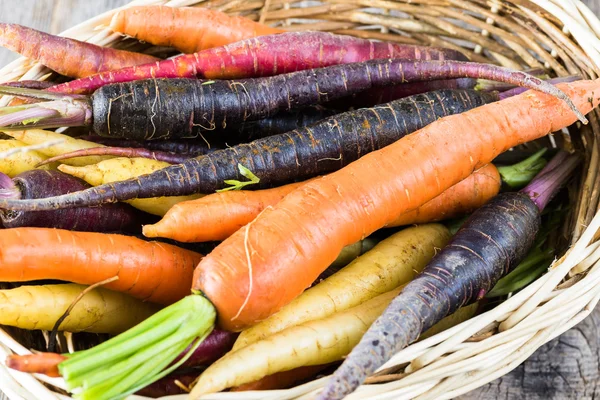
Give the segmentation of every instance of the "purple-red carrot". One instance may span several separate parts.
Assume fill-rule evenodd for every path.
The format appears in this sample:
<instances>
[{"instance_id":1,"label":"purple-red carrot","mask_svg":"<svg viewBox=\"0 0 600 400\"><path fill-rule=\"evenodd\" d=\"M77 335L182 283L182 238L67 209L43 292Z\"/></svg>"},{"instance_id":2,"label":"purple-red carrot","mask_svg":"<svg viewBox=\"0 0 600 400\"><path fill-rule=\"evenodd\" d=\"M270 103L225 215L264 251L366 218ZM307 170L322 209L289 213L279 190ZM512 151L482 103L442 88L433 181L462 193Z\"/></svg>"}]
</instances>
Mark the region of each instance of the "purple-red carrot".
<instances>
[{"instance_id":1,"label":"purple-red carrot","mask_svg":"<svg viewBox=\"0 0 600 400\"><path fill-rule=\"evenodd\" d=\"M103 47L69 38L53 35L20 25L5 23L0 23L0 46L16 52L26 57L34 60L63 75L75 78L82 78L94 75L102 72L118 70L127 67L151 63L160 60L155 57L143 54Z\"/></svg>"},{"instance_id":2,"label":"purple-red carrot","mask_svg":"<svg viewBox=\"0 0 600 400\"><path fill-rule=\"evenodd\" d=\"M60 93L90 93L104 85L151 78L186 78L229 79L268 76L335 65L367 61L373 59L395 58L425 60L468 60L463 54L455 50L393 43L379 42L354 37L323 32L309 31L311 32L292 32L263 36L238 42L232 44L149 64L126 68L108 73L103 73L52 87L49 91Z\"/></svg>"}]
</instances>

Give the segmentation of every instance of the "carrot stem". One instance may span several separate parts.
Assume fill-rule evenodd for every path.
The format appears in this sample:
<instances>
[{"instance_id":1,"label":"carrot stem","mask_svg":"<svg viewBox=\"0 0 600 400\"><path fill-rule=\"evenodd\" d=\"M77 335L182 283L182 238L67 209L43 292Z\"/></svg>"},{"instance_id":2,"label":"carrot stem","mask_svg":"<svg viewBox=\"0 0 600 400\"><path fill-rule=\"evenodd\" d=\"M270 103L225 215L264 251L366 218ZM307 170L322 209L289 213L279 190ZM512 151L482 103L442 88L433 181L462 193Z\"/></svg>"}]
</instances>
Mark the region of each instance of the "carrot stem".
<instances>
[{"instance_id":1,"label":"carrot stem","mask_svg":"<svg viewBox=\"0 0 600 400\"><path fill-rule=\"evenodd\" d=\"M545 167L547 162L542 157L548 148L543 148L538 151L529 157L515 164L508 166L501 166L497 168L504 182L510 187L514 189L519 189L525 186Z\"/></svg>"},{"instance_id":2,"label":"carrot stem","mask_svg":"<svg viewBox=\"0 0 600 400\"><path fill-rule=\"evenodd\" d=\"M564 183L566 179L578 165L582 158L575 154L570 155L566 152L562 151L555 155L552 159L541 171L531 183L521 190L522 193L527 194L540 210L543 210L557 192L559 187Z\"/></svg>"},{"instance_id":3,"label":"carrot stem","mask_svg":"<svg viewBox=\"0 0 600 400\"><path fill-rule=\"evenodd\" d=\"M64 379L69 390L78 392L80 399L108 399L121 398L165 376L189 358L195 349L212 331L216 315L215 309L207 299L198 295L191 295L164 309L128 331L107 341L96 347L69 355L67 360L59 364L59 370ZM176 363L167 368L184 350L195 342L187 354Z\"/></svg>"}]
</instances>

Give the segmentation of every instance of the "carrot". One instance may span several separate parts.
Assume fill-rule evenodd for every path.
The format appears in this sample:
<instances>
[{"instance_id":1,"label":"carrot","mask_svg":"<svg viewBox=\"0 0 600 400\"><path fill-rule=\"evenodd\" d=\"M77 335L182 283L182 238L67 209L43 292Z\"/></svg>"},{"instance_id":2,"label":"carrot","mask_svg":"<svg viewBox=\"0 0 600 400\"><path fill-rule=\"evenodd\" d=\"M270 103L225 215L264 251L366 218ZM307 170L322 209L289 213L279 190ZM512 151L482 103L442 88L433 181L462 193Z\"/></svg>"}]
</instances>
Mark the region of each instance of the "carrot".
<instances>
[{"instance_id":1,"label":"carrot","mask_svg":"<svg viewBox=\"0 0 600 400\"><path fill-rule=\"evenodd\" d=\"M230 16L220 11L197 7L136 6L124 9L115 14L110 24L112 30L155 45L173 47L184 53L192 53L206 49L225 45L259 36L275 34L285 32L280 29L270 27L239 16Z\"/></svg>"},{"instance_id":2,"label":"carrot","mask_svg":"<svg viewBox=\"0 0 600 400\"><path fill-rule=\"evenodd\" d=\"M155 62L160 59L149 55L103 47L73 39L53 35L20 25L5 23L0 23L0 46L16 52L28 58L32 59L57 72L68 77L79 78L87 77L101 72L117 70L127 67Z\"/></svg>"},{"instance_id":3,"label":"carrot","mask_svg":"<svg viewBox=\"0 0 600 400\"><path fill-rule=\"evenodd\" d=\"M453 61L421 61L394 59L383 59L296 72L269 77L237 81L233 80L204 81L195 79L149 79L105 86L94 92L90 99L19 88L0 87L0 93L55 99L51 101L25 106L0 108L0 126L5 129L44 128L67 126L91 126L96 135L145 140L192 137L233 124L270 117L278 112L319 104L374 88L407 82L466 77L492 79L538 90L554 95L565 101L582 121L586 121L567 96L551 84L526 73L488 64Z\"/></svg>"},{"instance_id":4,"label":"carrot","mask_svg":"<svg viewBox=\"0 0 600 400\"><path fill-rule=\"evenodd\" d=\"M95 143L76 138L73 138L61 133L46 130L36 129L26 129L28 130L6 131L5 133L18 140L29 145L40 144L52 141L63 141L52 146L39 149L38 152L43 154L45 158L58 156L65 153L101 146ZM62 159L61 162L71 165L80 166L97 163L111 157L93 156L88 156L75 159Z\"/></svg>"},{"instance_id":5,"label":"carrot","mask_svg":"<svg viewBox=\"0 0 600 400\"><path fill-rule=\"evenodd\" d=\"M34 169L40 163L47 159L47 157L38 151L32 150L21 152L6 157L0 158L0 172L12 177L13 177L23 172ZM27 146L27 143L16 140L0 140L0 152L4 152L9 151ZM52 167L49 165L45 165L40 168L46 170Z\"/></svg>"},{"instance_id":6,"label":"carrot","mask_svg":"<svg viewBox=\"0 0 600 400\"><path fill-rule=\"evenodd\" d=\"M305 183L294 183L271 189L256 191L232 191L216 193L195 200L178 203L170 209L158 223L143 226L143 234L147 237L163 237L185 242L219 241L223 240L251 221L267 207L274 205L291 192ZM492 164L488 164L465 179L422 206L403 215L387 226L397 226L438 221L468 213L482 205L499 192L501 182L497 169Z\"/></svg>"},{"instance_id":7,"label":"carrot","mask_svg":"<svg viewBox=\"0 0 600 400\"><path fill-rule=\"evenodd\" d=\"M0 219L4 228L29 227L47 227L83 231L135 231L139 232L142 223L147 219L131 207L122 203L105 205L101 207L88 207L46 211L16 211L0 210ZM38 169L24 172L16 176L12 180L0 173L0 190L2 197L28 199L42 198L82 190L89 187L81 180L54 170L49 171Z\"/></svg>"},{"instance_id":8,"label":"carrot","mask_svg":"<svg viewBox=\"0 0 600 400\"><path fill-rule=\"evenodd\" d=\"M319 365L334 362L343 358L358 342L371 323L382 313L387 305L402 291L401 287L380 295L354 307L334 314L326 318L314 320L290 327L261 340L227 354L206 369L200 376L189 397L196 399L204 394L218 392L226 388L251 382L272 374L304 366ZM470 306L451 321L440 321L439 331L452 327L451 323L461 322L473 316L477 307Z\"/></svg>"},{"instance_id":9,"label":"carrot","mask_svg":"<svg viewBox=\"0 0 600 400\"><path fill-rule=\"evenodd\" d=\"M145 158L171 164L179 164L192 157L185 154L177 154L158 151L154 151L143 148L104 147L93 147L70 152L51 157L39 163L38 166L43 166L47 164L68 159L82 157L99 156L123 157L128 158Z\"/></svg>"},{"instance_id":10,"label":"carrot","mask_svg":"<svg viewBox=\"0 0 600 400\"><path fill-rule=\"evenodd\" d=\"M13 355L8 356L6 360L6 366L19 371L33 373L38 373L53 377L59 377L61 376L58 369L58 364L66 359L66 357L62 355L54 353L40 353L38 354L34 354L17 356Z\"/></svg>"},{"instance_id":11,"label":"carrot","mask_svg":"<svg viewBox=\"0 0 600 400\"><path fill-rule=\"evenodd\" d=\"M295 180L302 180L339 169L370 152L382 148L444 116L465 111L495 100L495 95L466 90L462 91L439 91L398 100L383 106L370 109L363 109L334 116L312 126L219 151L169 167L138 179L120 182L110 187L102 186L97 190L85 191L65 197L51 198L41 201L13 204L9 207L29 207L54 209L59 207L89 205L160 195L180 195L194 193L211 193L226 186L226 180L242 181L250 175L241 167L248 167L257 179L260 187L267 187L288 183Z\"/></svg>"},{"instance_id":12,"label":"carrot","mask_svg":"<svg viewBox=\"0 0 600 400\"><path fill-rule=\"evenodd\" d=\"M111 158L113 159L103 161L97 164L77 167L61 164L58 169L63 172L81 179L93 186L112 185L121 181L133 178L160 170L169 165L165 162L143 158ZM199 195L191 195L187 196L178 196L138 199L127 201L129 204L138 209L154 215L163 216L168 210L179 202L197 199Z\"/></svg>"},{"instance_id":13,"label":"carrot","mask_svg":"<svg viewBox=\"0 0 600 400\"><path fill-rule=\"evenodd\" d=\"M161 304L170 304L189 294L189 289L193 269L202 257L200 254L171 245L157 242L147 242L138 238L121 235L89 232L76 232L58 229L40 228L15 228L0 230L0 247L2 251L0 255L0 280L7 282L18 282L45 279L57 279L82 284L92 284L117 275L119 280L104 285L108 289L126 293L136 298Z\"/></svg>"},{"instance_id":14,"label":"carrot","mask_svg":"<svg viewBox=\"0 0 600 400\"><path fill-rule=\"evenodd\" d=\"M117 71L107 72L55 86L47 90L57 93L90 93L107 84L127 82L135 80L153 78L184 78L233 79L274 75L340 64L345 64L376 59L394 58L424 60L468 60L463 54L455 50L430 47L381 42L324 32L311 31L307 32L289 32L249 39L223 46L150 64L125 68Z\"/></svg>"},{"instance_id":15,"label":"carrot","mask_svg":"<svg viewBox=\"0 0 600 400\"><path fill-rule=\"evenodd\" d=\"M143 148L153 151L159 151L177 154L185 154L194 157L206 154L225 147L225 143L217 142L213 140L210 142L198 141L195 139L191 139L156 141L141 141L122 139L107 138L95 135L85 135L78 138L111 147L120 147Z\"/></svg>"},{"instance_id":16,"label":"carrot","mask_svg":"<svg viewBox=\"0 0 600 400\"><path fill-rule=\"evenodd\" d=\"M196 266L192 290L194 294L162 310L134 328L92 349L77 353L58 366L69 389L89 398L101 399L134 392L139 385L146 385L171 372L165 367L183 349L206 335L219 312L219 328L231 330L240 330L270 316L301 293L336 257L342 248L381 228L405 212L420 206L490 162L501 153L520 144L539 138L574 123L577 119L565 104L552 96L534 92L527 92L514 97L441 119L385 148L367 155L338 171L302 186L224 241ZM600 89L600 79L557 85L570 96L582 113L586 114L598 105L599 99L594 96ZM159 354L164 361L149 366L146 362ZM471 140L457 140L456 135L470 135ZM0 201L3 207L16 204L6 201ZM182 346L173 349L178 342Z\"/></svg>"},{"instance_id":17,"label":"carrot","mask_svg":"<svg viewBox=\"0 0 600 400\"><path fill-rule=\"evenodd\" d=\"M118 334L134 326L159 310L157 305L132 298L125 294L101 288L96 288L85 294L76 304L58 328L58 331L103 333ZM51 331L57 321L86 287L82 285L72 284L55 284L57 285L26 286L0 291L0 323L25 329L38 329Z\"/></svg>"},{"instance_id":18,"label":"carrot","mask_svg":"<svg viewBox=\"0 0 600 400\"><path fill-rule=\"evenodd\" d=\"M474 213L455 235L447 246L439 252L420 275L408 284L372 325L325 386L318 399L342 399L361 384L367 376L374 372L398 351L417 339L420 334L451 313L465 305L471 304L482 298L502 276L514 269L529 251L540 228L541 213L550 200L570 177L580 161L579 156L560 151L527 187L519 192L502 193Z\"/></svg>"},{"instance_id":19,"label":"carrot","mask_svg":"<svg viewBox=\"0 0 600 400\"><path fill-rule=\"evenodd\" d=\"M254 219L264 209L277 203L289 193L304 184L306 182L298 182L275 188L258 191L229 191L216 193L194 200L181 202L172 206L158 223L143 226L143 232L144 236L153 238L158 237L164 237L183 242L222 241Z\"/></svg>"},{"instance_id":20,"label":"carrot","mask_svg":"<svg viewBox=\"0 0 600 400\"><path fill-rule=\"evenodd\" d=\"M356 306L376 296L392 290L409 281L426 266L438 249L443 247L452 236L442 224L427 224L407 228L381 241L372 249L356 259L333 275L302 293L272 316L242 331L233 348L234 351L266 338L287 328L302 324L308 321L317 320Z\"/></svg>"}]
</instances>

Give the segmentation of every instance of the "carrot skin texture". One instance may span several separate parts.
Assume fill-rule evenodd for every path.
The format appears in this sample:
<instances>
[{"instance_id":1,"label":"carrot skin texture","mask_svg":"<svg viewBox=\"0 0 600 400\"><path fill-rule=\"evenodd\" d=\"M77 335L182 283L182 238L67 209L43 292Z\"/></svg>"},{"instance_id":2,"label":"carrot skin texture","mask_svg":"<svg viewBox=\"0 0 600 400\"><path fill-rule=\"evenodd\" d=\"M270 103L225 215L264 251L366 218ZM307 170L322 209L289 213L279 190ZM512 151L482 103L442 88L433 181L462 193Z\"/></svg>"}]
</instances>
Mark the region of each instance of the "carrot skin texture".
<instances>
[{"instance_id":1,"label":"carrot skin texture","mask_svg":"<svg viewBox=\"0 0 600 400\"><path fill-rule=\"evenodd\" d=\"M51 69L63 75L75 78L82 78L106 71L118 70L126 67L151 63L159 60L155 57L143 54L103 47L69 38L57 36L16 24L0 23L0 46L16 52L28 58L32 58Z\"/></svg>"},{"instance_id":2,"label":"carrot skin texture","mask_svg":"<svg viewBox=\"0 0 600 400\"><path fill-rule=\"evenodd\" d=\"M192 53L209 48L221 46L259 36L275 34L285 32L280 29L270 27L239 16L230 16L220 11L203 8L191 7L139 6L127 8L118 12L111 21L110 28L114 31L119 32L154 45L173 47L184 53Z\"/></svg>"},{"instance_id":3,"label":"carrot skin texture","mask_svg":"<svg viewBox=\"0 0 600 400\"><path fill-rule=\"evenodd\" d=\"M144 226L143 232L146 237L164 237L183 242L222 241L250 222L268 206L273 206L289 193L306 183L300 182L260 191L231 191L211 194L200 199L178 203L171 208L159 222ZM501 186L501 179L494 164L488 164L468 177L417 209L407 212L388 225L390 227L439 221L472 212L497 194Z\"/></svg>"},{"instance_id":4,"label":"carrot skin texture","mask_svg":"<svg viewBox=\"0 0 600 400\"><path fill-rule=\"evenodd\" d=\"M443 60L448 59L467 61L466 56L454 50L378 42L344 35L316 32L291 32L250 39L188 55L184 55L167 60L100 74L54 86L48 91L60 93L90 93L106 84L128 82L133 80L153 78L189 78L198 77L210 79L234 79L275 75L297 71L376 59L390 58Z\"/></svg>"},{"instance_id":5,"label":"carrot skin texture","mask_svg":"<svg viewBox=\"0 0 600 400\"><path fill-rule=\"evenodd\" d=\"M292 191L306 183L300 182L260 191L231 191L216 193L197 199L176 204L170 208L162 219L157 223L143 226L143 234L147 237L164 237L183 242L195 242L222 241L254 219L265 207L274 205Z\"/></svg>"},{"instance_id":6,"label":"carrot skin texture","mask_svg":"<svg viewBox=\"0 0 600 400\"><path fill-rule=\"evenodd\" d=\"M336 258L342 248L357 241L397 219L400 215L425 203L491 161L499 154L519 144L533 140L574 123L577 117L562 102L548 95L530 91L518 96L441 119L383 149L366 155L345 168L313 181L290 193L273 208L264 210L254 221L225 240L203 259L195 271L193 288L200 290L212 301L218 311L221 329L240 330L271 315L298 295ZM590 94L600 90L600 79L558 85L574 100L581 111L587 113L598 104L598 99ZM248 263L248 256L251 262L253 285L249 294ZM280 282L294 282L294 289L288 284L284 293L275 289L282 286ZM456 140L456 134L469 133L473 140ZM261 250L266 243L279 243L276 247Z\"/></svg>"},{"instance_id":7,"label":"carrot skin texture","mask_svg":"<svg viewBox=\"0 0 600 400\"><path fill-rule=\"evenodd\" d=\"M29 227L45 227L61 229L96 232L123 231L138 231L145 219L140 213L130 206L125 204L111 204L99 207L87 207L34 212L28 211L10 211L4 210L0 211L0 218L5 228ZM30 170L22 173L13 178L13 182L20 194L20 199L31 199L42 198L64 194L86 189L91 187L81 180L58 171L50 170Z\"/></svg>"},{"instance_id":8,"label":"carrot skin texture","mask_svg":"<svg viewBox=\"0 0 600 400\"><path fill-rule=\"evenodd\" d=\"M312 126L214 152L208 155L188 160L184 164L173 165L146 175L116 183L111 186L101 186L71 195L39 200L34 204L22 201L17 205L8 201L10 208L23 209L52 209L60 207L85 206L132 199L198 193L212 193L226 186L224 181L229 179L246 180L240 173L237 164L243 165L261 179L255 187L270 187L296 180L302 180L342 168L368 153L382 148L442 117L454 113L460 113L495 100L495 94L472 91L439 91L399 100L384 107L357 110L332 117Z\"/></svg>"},{"instance_id":9,"label":"carrot skin texture","mask_svg":"<svg viewBox=\"0 0 600 400\"><path fill-rule=\"evenodd\" d=\"M58 331L118 334L127 330L159 311L160 307L152 303L144 302L122 293L98 287L88 292L81 298L58 327ZM9 290L0 290L0 323L24 329L51 331L58 320L73 302L88 286L73 284L53 284L51 285L23 285Z\"/></svg>"},{"instance_id":10,"label":"carrot skin texture","mask_svg":"<svg viewBox=\"0 0 600 400\"><path fill-rule=\"evenodd\" d=\"M188 295L193 270L203 255L163 243L145 241L137 238L122 235L90 232L76 232L58 229L40 228L15 228L0 230L1 265L0 280L7 282L16 282L46 279L55 279L84 284L91 284L116 276L120 277L117 281L106 284L105 288L126 293L140 299L166 305L179 300Z\"/></svg>"},{"instance_id":11,"label":"carrot skin texture","mask_svg":"<svg viewBox=\"0 0 600 400\"><path fill-rule=\"evenodd\" d=\"M79 138L100 144L110 147L119 147L142 148L152 151L160 151L172 153L189 155L193 157L207 154L225 147L225 145L220 143L216 144L211 142L210 147L203 141L198 141L193 139L181 140L153 141L138 141L134 140L109 138L93 135L86 135Z\"/></svg>"},{"instance_id":12,"label":"carrot skin texture","mask_svg":"<svg viewBox=\"0 0 600 400\"><path fill-rule=\"evenodd\" d=\"M502 181L497 169L493 164L488 164L473 173L468 177L443 192L440 195L419 207L402 215L387 226L390 227L440 221L468 214L482 206L496 195L497 195L501 188Z\"/></svg>"},{"instance_id":13,"label":"carrot skin texture","mask_svg":"<svg viewBox=\"0 0 600 400\"><path fill-rule=\"evenodd\" d=\"M61 376L58 370L58 364L66 359L66 357L60 354L54 353L38 353L40 354L20 355L9 355L6 360L6 366L9 368L24 372L45 374L50 377L59 377Z\"/></svg>"},{"instance_id":14,"label":"carrot skin texture","mask_svg":"<svg viewBox=\"0 0 600 400\"><path fill-rule=\"evenodd\" d=\"M502 193L474 213L442 251L438 253L422 273L409 283L391 303L381 317L376 320L334 375L329 384L319 395L319 399L340 399L362 383L366 377L387 361L390 355L417 340L418 336L443 318L465 305L471 304L483 297L501 277L509 272L524 258L532 245L541 223L540 210L528 196L522 193Z\"/></svg>"},{"instance_id":15,"label":"carrot skin texture","mask_svg":"<svg viewBox=\"0 0 600 400\"><path fill-rule=\"evenodd\" d=\"M281 111L287 111L346 97L370 89L408 82L465 77L498 79L517 84L525 75L521 72L501 71L490 65L449 61L420 61L396 59L384 59L341 65L262 78L231 80L206 81L194 79L148 79L132 82L104 86L92 94L92 128L95 133L102 136L145 140L195 137L204 132L214 131L230 124L235 124L270 117ZM548 85L551 90L554 86L532 77L523 81Z\"/></svg>"}]
</instances>

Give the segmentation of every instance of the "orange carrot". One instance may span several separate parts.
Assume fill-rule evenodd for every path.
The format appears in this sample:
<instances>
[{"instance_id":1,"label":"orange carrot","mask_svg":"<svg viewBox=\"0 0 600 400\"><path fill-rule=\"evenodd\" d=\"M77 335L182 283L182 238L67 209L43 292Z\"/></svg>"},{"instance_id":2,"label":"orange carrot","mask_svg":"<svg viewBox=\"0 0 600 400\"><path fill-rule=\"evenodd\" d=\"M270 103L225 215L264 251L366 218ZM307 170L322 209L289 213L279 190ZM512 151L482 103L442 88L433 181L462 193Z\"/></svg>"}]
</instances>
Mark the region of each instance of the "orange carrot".
<instances>
[{"instance_id":1,"label":"orange carrot","mask_svg":"<svg viewBox=\"0 0 600 400\"><path fill-rule=\"evenodd\" d=\"M58 369L58 364L66 359L65 356L55 353L38 353L40 354L20 355L9 355L6 360L6 366L13 369L23 372L44 374L50 377L59 377L61 376Z\"/></svg>"},{"instance_id":2,"label":"orange carrot","mask_svg":"<svg viewBox=\"0 0 600 400\"><path fill-rule=\"evenodd\" d=\"M221 46L258 36L276 34L285 31L261 24L244 17L236 16L230 16L220 11L193 7L139 6L124 9L118 12L111 21L110 28L116 31L155 45L173 47L185 53L193 53L204 49Z\"/></svg>"},{"instance_id":3,"label":"orange carrot","mask_svg":"<svg viewBox=\"0 0 600 400\"><path fill-rule=\"evenodd\" d=\"M300 382L313 377L323 370L332 365L338 362L320 365L312 365L296 368L288 371L284 371L269 375L256 381L235 387L230 390L235 392L242 391L270 390L290 388Z\"/></svg>"},{"instance_id":4,"label":"orange carrot","mask_svg":"<svg viewBox=\"0 0 600 400\"><path fill-rule=\"evenodd\" d=\"M0 23L0 46L16 52L28 58L34 59L49 68L63 75L75 78L82 78L106 71L111 71L127 67L151 63L160 59L149 55L103 47L69 38L57 36L16 24Z\"/></svg>"},{"instance_id":5,"label":"orange carrot","mask_svg":"<svg viewBox=\"0 0 600 400\"><path fill-rule=\"evenodd\" d=\"M189 294L193 270L202 257L200 254L171 245L158 242L147 242L141 239L122 235L72 231L46 228L15 228L0 230L0 281L9 282L19 282L46 279L57 279L82 284L93 284L117 275L119 279L104 286L108 289L127 293L133 297L161 304L170 304L179 300Z\"/></svg>"},{"instance_id":6,"label":"orange carrot","mask_svg":"<svg viewBox=\"0 0 600 400\"><path fill-rule=\"evenodd\" d=\"M144 225L143 234L148 237L161 237L173 239L182 242L222 241L250 222L268 206L274 206L289 193L307 182L299 182L261 191L230 191L211 194L200 199L178 203L170 209L160 221L152 225ZM494 165L488 164L465 179L417 209L407 212L387 226L397 226L438 221L468 213L479 207L498 193L501 183L499 173Z\"/></svg>"},{"instance_id":7,"label":"orange carrot","mask_svg":"<svg viewBox=\"0 0 600 400\"><path fill-rule=\"evenodd\" d=\"M182 242L222 241L251 221L264 209L277 203L290 192L306 183L300 182L286 185L279 187L257 191L229 191L216 193L194 200L178 203L171 208L160 221L152 225L144 225L143 234L147 237L159 237L170 238Z\"/></svg>"},{"instance_id":8,"label":"orange carrot","mask_svg":"<svg viewBox=\"0 0 600 400\"><path fill-rule=\"evenodd\" d=\"M224 241L200 262L194 273L194 290L200 290L218 309L219 327L228 330L240 330L270 316L305 290L336 257L344 246L351 244L398 219L401 215L426 203L512 147L544 136L574 123L577 119L574 113L561 102L545 94L529 91L520 95L439 120L383 149L368 154L340 170L301 186L271 208L265 209L258 217ZM581 112L587 113L597 105L600 98L593 94L600 92L600 79L558 85L575 103Z\"/></svg>"},{"instance_id":9,"label":"orange carrot","mask_svg":"<svg viewBox=\"0 0 600 400\"><path fill-rule=\"evenodd\" d=\"M439 221L470 213L484 204L499 192L501 185L501 178L497 169L493 164L487 164L463 180L446 190L436 197L419 207L403 214L388 225L388 227Z\"/></svg>"}]
</instances>

